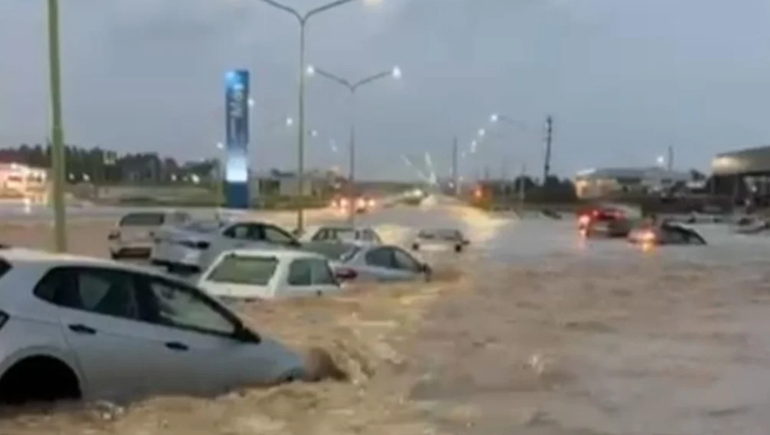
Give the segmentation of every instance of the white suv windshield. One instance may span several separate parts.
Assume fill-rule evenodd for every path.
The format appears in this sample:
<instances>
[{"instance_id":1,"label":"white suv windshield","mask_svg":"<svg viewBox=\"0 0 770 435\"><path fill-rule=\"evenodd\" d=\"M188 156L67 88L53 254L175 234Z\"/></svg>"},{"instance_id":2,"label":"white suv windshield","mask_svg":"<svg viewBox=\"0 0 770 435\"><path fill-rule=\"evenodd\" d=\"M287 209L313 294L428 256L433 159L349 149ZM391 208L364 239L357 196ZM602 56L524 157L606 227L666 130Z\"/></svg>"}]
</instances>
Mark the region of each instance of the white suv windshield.
<instances>
[{"instance_id":1,"label":"white suv windshield","mask_svg":"<svg viewBox=\"0 0 770 435\"><path fill-rule=\"evenodd\" d=\"M242 256L234 255L228 255L221 260L207 276L206 280L211 282L231 284L264 286L267 285L275 273L278 263L278 259L274 257Z\"/></svg>"}]
</instances>

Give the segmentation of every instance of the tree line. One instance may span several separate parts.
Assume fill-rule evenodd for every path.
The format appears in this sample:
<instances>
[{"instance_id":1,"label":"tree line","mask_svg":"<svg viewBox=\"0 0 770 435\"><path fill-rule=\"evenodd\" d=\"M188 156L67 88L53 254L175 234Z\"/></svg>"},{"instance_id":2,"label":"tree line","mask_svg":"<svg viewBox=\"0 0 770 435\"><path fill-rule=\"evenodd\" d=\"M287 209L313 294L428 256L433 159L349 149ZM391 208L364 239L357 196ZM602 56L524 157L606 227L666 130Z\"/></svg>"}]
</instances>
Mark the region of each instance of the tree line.
<instances>
[{"instance_id":1,"label":"tree line","mask_svg":"<svg viewBox=\"0 0 770 435\"><path fill-rule=\"evenodd\" d=\"M218 164L216 159L203 160L190 162L179 162L172 157L159 155L158 153L131 153L123 154L100 148L86 148L75 146L66 146L64 152L68 183L77 183L90 181L106 184L131 183L153 183L157 184L190 181L196 178L201 181L211 181L217 176ZM38 168L51 168L51 146L38 144L22 144L12 148L0 148L0 162L9 163L17 163Z\"/></svg>"}]
</instances>

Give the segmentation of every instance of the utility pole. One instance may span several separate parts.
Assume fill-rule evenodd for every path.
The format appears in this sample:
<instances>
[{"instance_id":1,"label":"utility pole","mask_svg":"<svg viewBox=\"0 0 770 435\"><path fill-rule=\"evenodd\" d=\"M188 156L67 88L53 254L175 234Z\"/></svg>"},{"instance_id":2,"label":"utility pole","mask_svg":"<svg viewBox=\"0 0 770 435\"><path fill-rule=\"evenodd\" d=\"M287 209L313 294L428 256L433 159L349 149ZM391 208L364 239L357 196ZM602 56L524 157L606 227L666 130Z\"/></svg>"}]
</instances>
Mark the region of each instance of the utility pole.
<instances>
[{"instance_id":1,"label":"utility pole","mask_svg":"<svg viewBox=\"0 0 770 435\"><path fill-rule=\"evenodd\" d=\"M550 174L551 152L552 143L553 123L553 118L549 115L546 119L546 128L545 147L546 145L544 163L543 178L542 182L544 186L545 185Z\"/></svg>"},{"instance_id":2,"label":"utility pole","mask_svg":"<svg viewBox=\"0 0 770 435\"><path fill-rule=\"evenodd\" d=\"M458 197L460 193L459 178L459 174L458 167L459 169L458 154L458 139L456 135L453 139L452 158L452 179L454 195Z\"/></svg>"},{"instance_id":3,"label":"utility pole","mask_svg":"<svg viewBox=\"0 0 770 435\"><path fill-rule=\"evenodd\" d=\"M672 172L673 171L674 159L674 150L673 146L669 146L668 149L667 164L667 168L668 172Z\"/></svg>"}]
</instances>

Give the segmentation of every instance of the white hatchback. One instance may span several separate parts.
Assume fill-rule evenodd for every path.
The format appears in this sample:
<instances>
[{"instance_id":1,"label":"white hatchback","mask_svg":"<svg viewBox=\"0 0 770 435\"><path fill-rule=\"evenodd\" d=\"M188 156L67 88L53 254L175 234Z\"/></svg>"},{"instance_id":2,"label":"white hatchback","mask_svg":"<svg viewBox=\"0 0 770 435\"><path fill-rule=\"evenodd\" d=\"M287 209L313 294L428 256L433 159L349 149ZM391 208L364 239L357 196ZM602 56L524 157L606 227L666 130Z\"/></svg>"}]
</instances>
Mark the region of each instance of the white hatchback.
<instances>
[{"instance_id":1,"label":"white hatchback","mask_svg":"<svg viewBox=\"0 0 770 435\"><path fill-rule=\"evenodd\" d=\"M226 300L244 301L266 299L291 298L323 295L336 293L342 290L326 258L321 255L309 252L280 249L242 249L223 252L200 277L197 285L210 295Z\"/></svg>"},{"instance_id":2,"label":"white hatchback","mask_svg":"<svg viewBox=\"0 0 770 435\"><path fill-rule=\"evenodd\" d=\"M251 385L271 384L305 377L304 363L300 355L279 343L252 331L230 310L195 287L146 268L99 259L12 248L0 249L0 401L4 404L80 398L115 400L159 394L208 394Z\"/></svg>"}]
</instances>

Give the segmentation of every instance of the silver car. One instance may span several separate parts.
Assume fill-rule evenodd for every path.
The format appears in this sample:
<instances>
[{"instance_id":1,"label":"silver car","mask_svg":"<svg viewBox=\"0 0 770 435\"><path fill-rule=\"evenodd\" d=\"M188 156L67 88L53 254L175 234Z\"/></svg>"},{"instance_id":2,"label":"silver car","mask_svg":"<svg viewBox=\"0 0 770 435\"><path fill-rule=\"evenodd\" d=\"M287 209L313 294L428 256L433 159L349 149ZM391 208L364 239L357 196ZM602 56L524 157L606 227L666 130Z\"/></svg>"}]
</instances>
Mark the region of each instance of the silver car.
<instances>
[{"instance_id":1,"label":"silver car","mask_svg":"<svg viewBox=\"0 0 770 435\"><path fill-rule=\"evenodd\" d=\"M338 225L328 225L326 226L314 226L307 229L300 239L303 242L358 242L376 244L381 244L382 240L375 230L369 227L365 227Z\"/></svg>"},{"instance_id":2,"label":"silver car","mask_svg":"<svg viewBox=\"0 0 770 435\"><path fill-rule=\"evenodd\" d=\"M255 221L240 221L228 222L214 221L208 222L200 221L181 227L167 228L157 234L155 240L150 259L153 264L166 267L171 271L184 271L197 272L206 268L222 251L252 247L274 247L296 248L301 246L300 242L287 231L273 224Z\"/></svg>"},{"instance_id":3,"label":"silver car","mask_svg":"<svg viewBox=\"0 0 770 435\"><path fill-rule=\"evenodd\" d=\"M0 403L13 404L63 399L92 399L121 400L156 394L211 394L242 386L270 384L302 378L306 374L301 356L277 342L253 332L231 311L198 288L142 267L99 259L12 248L0 250L0 373Z\"/></svg>"},{"instance_id":4,"label":"silver car","mask_svg":"<svg viewBox=\"0 0 770 435\"><path fill-rule=\"evenodd\" d=\"M328 258L337 278L343 281L379 281L383 282L402 281L430 281L432 273L430 266L417 259L405 250L397 246L385 245L355 244L327 244L305 245L305 249L324 255Z\"/></svg>"},{"instance_id":5,"label":"silver car","mask_svg":"<svg viewBox=\"0 0 770 435\"><path fill-rule=\"evenodd\" d=\"M114 229L109 233L108 238L110 255L114 260L126 257L139 258L148 258L152 250L155 234L165 226L185 225L191 221L191 217L188 213L175 211L171 212L159 211L144 211L140 212L130 212L123 216L116 224Z\"/></svg>"},{"instance_id":6,"label":"silver car","mask_svg":"<svg viewBox=\"0 0 770 435\"><path fill-rule=\"evenodd\" d=\"M470 243L460 231L455 229L425 229L419 231L412 243L412 250L417 251L422 249L433 250L441 250L450 248L459 253Z\"/></svg>"}]
</instances>

